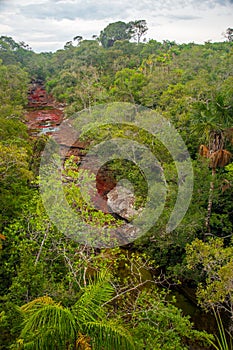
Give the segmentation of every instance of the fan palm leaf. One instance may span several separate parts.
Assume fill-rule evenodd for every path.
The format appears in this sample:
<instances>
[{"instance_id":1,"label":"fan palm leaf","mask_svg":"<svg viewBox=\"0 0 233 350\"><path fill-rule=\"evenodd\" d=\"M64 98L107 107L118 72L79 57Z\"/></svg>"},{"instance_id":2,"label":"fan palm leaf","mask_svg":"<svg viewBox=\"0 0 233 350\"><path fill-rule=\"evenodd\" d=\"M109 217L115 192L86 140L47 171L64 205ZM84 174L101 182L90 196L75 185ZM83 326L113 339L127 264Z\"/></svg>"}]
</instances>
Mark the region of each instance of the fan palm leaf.
<instances>
[{"instance_id":1,"label":"fan palm leaf","mask_svg":"<svg viewBox=\"0 0 233 350\"><path fill-rule=\"evenodd\" d=\"M210 155L210 161L211 159L210 165L212 168L223 167L227 165L230 161L232 155L231 154L229 151L222 149L219 150L215 152Z\"/></svg>"},{"instance_id":2,"label":"fan palm leaf","mask_svg":"<svg viewBox=\"0 0 233 350\"><path fill-rule=\"evenodd\" d=\"M199 148L199 153L202 157L209 158L210 152L209 153L209 148L206 146L202 144L201 144Z\"/></svg>"}]
</instances>

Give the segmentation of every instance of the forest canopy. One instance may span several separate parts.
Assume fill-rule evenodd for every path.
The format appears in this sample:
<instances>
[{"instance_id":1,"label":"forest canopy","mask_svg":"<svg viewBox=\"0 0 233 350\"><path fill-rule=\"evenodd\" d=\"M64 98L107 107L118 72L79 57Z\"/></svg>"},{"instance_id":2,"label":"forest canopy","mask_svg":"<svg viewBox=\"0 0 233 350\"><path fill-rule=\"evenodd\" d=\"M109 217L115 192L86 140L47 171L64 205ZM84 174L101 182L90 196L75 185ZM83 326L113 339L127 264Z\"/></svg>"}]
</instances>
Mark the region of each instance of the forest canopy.
<instances>
[{"instance_id":1,"label":"forest canopy","mask_svg":"<svg viewBox=\"0 0 233 350\"><path fill-rule=\"evenodd\" d=\"M232 29L227 28L224 42L215 42L178 44L174 41L142 40L148 29L145 19L127 23L120 21L110 24L89 41L77 34L58 51L37 53L24 42L17 43L12 37L0 36L0 280L1 300L0 323L0 349L95 349L111 349L175 350L188 349L194 345L201 349L222 349L214 335L217 325L199 321L179 305L173 296L177 291L184 292L202 313L204 320L217 318L219 326L229 350L233 332L233 209L232 205L233 185L233 52ZM29 127L28 114L39 113L40 119L59 108L59 118L54 121L58 130L62 119L84 131L83 139L78 140L77 153L67 157L60 172L66 199L72 209L85 223L102 229L116 227L124 223L130 224L131 218L123 218L120 213L105 212L92 207L88 197L83 198L81 184L89 183L94 177L82 168L82 160L91 148L104 141L121 138L147 147L156 159L155 174L163 174L155 184L158 194L163 180L166 185L166 198L158 220L143 236L127 244L112 248L81 243L60 231L48 215L40 194L39 178L41 155L52 136ZM148 185L145 181L145 176L136 163L116 158L106 164L98 174L104 202L117 183L123 179L126 193L135 192L135 211L143 209L148 197ZM176 160L168 149L152 131L158 122L154 115L159 115L168 125L172 125L186 146L194 178L186 176L187 155L179 150ZM109 112L116 105L119 116L122 111L119 106L130 106L132 118L142 109L143 122L147 129L141 129L135 124L120 125L100 124L100 110L106 106ZM170 232L166 228L178 195L180 183L190 183L193 178L191 202L181 222ZM48 193L62 218L63 213L54 190ZM95 111L92 129L84 129L91 109ZM34 96L47 99L45 104L29 105ZM135 160L142 149L135 147ZM182 165L183 177L176 173ZM171 141L173 146L178 144L178 138ZM35 96L38 85L41 96ZM52 126L44 124L41 129ZM149 168L149 160L144 162Z\"/></svg>"}]
</instances>

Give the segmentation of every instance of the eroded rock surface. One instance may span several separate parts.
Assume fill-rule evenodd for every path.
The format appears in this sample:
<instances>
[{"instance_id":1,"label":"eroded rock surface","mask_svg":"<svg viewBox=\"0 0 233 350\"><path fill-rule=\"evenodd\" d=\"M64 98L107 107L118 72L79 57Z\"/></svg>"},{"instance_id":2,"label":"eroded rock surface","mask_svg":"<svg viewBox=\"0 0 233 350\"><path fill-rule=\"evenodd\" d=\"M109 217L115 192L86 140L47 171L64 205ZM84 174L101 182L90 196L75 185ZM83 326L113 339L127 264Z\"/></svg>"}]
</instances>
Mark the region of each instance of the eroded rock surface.
<instances>
[{"instance_id":1,"label":"eroded rock surface","mask_svg":"<svg viewBox=\"0 0 233 350\"><path fill-rule=\"evenodd\" d=\"M115 213L127 221L133 220L132 219L136 216L137 216L140 211L135 209L135 196L133 192L129 189L125 187L120 184L119 184L107 194L107 204L110 210L110 212Z\"/></svg>"}]
</instances>

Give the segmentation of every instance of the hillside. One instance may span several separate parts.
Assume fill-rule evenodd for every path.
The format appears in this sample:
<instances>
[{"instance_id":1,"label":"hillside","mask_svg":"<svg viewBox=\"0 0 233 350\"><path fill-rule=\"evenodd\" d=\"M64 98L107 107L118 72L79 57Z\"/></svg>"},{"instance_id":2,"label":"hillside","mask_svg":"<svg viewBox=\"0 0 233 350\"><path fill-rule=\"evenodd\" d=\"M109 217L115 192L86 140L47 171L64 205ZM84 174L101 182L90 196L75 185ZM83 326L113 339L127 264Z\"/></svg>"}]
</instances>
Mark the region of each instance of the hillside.
<instances>
[{"instance_id":1,"label":"hillside","mask_svg":"<svg viewBox=\"0 0 233 350\"><path fill-rule=\"evenodd\" d=\"M114 28L107 26L96 39L86 40L77 36L56 52L37 53L9 37L0 37L0 228L1 282L0 349L91 349L95 350L140 349L144 350L219 349L231 349L230 340L233 336L233 209L232 205L233 183L233 42L229 40L217 43L207 42L203 45L151 40L143 43L139 32L137 42L132 42L127 30L119 37L109 35ZM229 347L220 347L214 335L219 330L215 318L222 324ZM188 300L188 304L174 301L172 296L181 294Z\"/></svg>"}]
</instances>

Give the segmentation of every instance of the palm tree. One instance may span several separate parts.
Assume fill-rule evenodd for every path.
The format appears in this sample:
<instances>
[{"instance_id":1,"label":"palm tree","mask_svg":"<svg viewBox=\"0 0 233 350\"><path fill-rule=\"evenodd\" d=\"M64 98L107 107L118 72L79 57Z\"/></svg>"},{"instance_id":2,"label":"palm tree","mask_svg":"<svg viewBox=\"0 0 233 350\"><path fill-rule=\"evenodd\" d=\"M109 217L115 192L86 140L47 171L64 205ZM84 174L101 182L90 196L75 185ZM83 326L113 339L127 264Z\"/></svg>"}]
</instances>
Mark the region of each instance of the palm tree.
<instances>
[{"instance_id":1,"label":"palm tree","mask_svg":"<svg viewBox=\"0 0 233 350\"><path fill-rule=\"evenodd\" d=\"M229 134L230 126L232 122L232 108L225 106L223 97L219 94L214 101L207 101L198 104L196 119L194 117L193 131L197 132L201 139L209 142L208 146L201 144L199 148L199 154L209 159L210 160L209 165L212 170L212 174L210 184L207 212L205 220L205 226L208 234L211 233L210 221L213 202L214 186L216 171L217 167L223 167L229 163L231 158L231 153L224 148L225 138Z\"/></svg>"},{"instance_id":2,"label":"palm tree","mask_svg":"<svg viewBox=\"0 0 233 350\"><path fill-rule=\"evenodd\" d=\"M133 341L131 335L122 325L115 321L106 318L106 310L102 305L112 299L114 290L109 281L109 276L100 274L96 280L82 289L80 296L75 304L69 309L56 302L48 296L41 297L34 300L21 307L21 311L24 317L21 334L17 342L17 349L44 350L74 350L78 349L83 350L116 350L121 349L129 350L134 349Z\"/></svg>"},{"instance_id":3,"label":"palm tree","mask_svg":"<svg viewBox=\"0 0 233 350\"><path fill-rule=\"evenodd\" d=\"M210 223L211 214L212 210L213 199L214 189L214 182L216 173L216 169L219 167L223 167L228 164L231 158L231 154L230 152L226 150L221 148L214 151L210 149L206 146L205 145L201 145L199 149L199 151L200 155L210 159L210 164L209 162L210 167L212 170L212 175L210 185L208 202L207 213L205 221L205 226L207 230L207 234L211 232Z\"/></svg>"}]
</instances>

